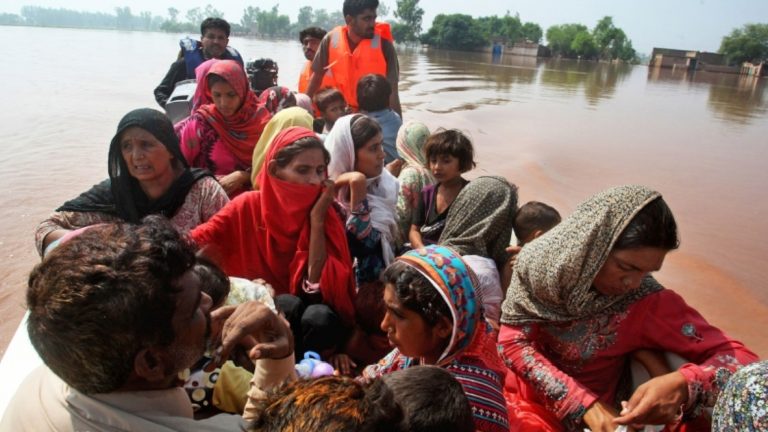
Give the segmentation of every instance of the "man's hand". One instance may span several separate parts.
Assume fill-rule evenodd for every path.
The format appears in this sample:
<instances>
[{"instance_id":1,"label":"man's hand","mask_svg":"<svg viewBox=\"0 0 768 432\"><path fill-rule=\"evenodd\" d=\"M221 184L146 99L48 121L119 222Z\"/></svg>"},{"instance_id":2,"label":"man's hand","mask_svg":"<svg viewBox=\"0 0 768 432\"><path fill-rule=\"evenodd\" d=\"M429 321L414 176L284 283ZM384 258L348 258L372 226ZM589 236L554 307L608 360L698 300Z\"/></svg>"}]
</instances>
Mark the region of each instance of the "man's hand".
<instances>
[{"instance_id":1,"label":"man's hand","mask_svg":"<svg viewBox=\"0 0 768 432\"><path fill-rule=\"evenodd\" d=\"M216 362L220 363L227 358L236 345L242 346L249 351L249 356L253 361L264 358L278 359L283 358L293 353L293 336L289 326L285 319L275 313L262 303L257 301L250 301L237 306L222 307L212 312L211 316L212 322L224 322L221 334L222 346Z\"/></svg>"},{"instance_id":2,"label":"man's hand","mask_svg":"<svg viewBox=\"0 0 768 432\"><path fill-rule=\"evenodd\" d=\"M663 425L674 423L680 416L681 406L688 401L688 386L685 378L680 372L676 371L652 379L639 386L628 402L623 403L624 408L619 416L614 420L615 424L630 425L642 425L646 424Z\"/></svg>"}]
</instances>

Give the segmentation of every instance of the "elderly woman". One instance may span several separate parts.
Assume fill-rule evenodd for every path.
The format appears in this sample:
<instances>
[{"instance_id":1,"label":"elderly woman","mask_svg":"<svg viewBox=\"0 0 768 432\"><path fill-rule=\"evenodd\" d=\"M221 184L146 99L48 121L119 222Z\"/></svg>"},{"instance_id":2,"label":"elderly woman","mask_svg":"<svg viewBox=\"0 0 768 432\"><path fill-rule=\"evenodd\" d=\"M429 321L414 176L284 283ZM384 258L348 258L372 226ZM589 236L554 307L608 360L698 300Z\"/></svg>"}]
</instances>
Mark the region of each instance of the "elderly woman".
<instances>
[{"instance_id":1,"label":"elderly woman","mask_svg":"<svg viewBox=\"0 0 768 432\"><path fill-rule=\"evenodd\" d=\"M254 148L265 126L271 117L270 112L258 103L256 96L250 91L247 78L241 66L233 60L220 60L212 63L205 77L198 83L198 87L202 87L204 95L200 100L210 100L214 102L200 105L190 117L174 126L181 143L182 153L191 166L208 169L216 176L230 198L251 189L250 179L251 161Z\"/></svg>"},{"instance_id":2,"label":"elderly woman","mask_svg":"<svg viewBox=\"0 0 768 432\"><path fill-rule=\"evenodd\" d=\"M407 239L414 211L418 208L418 201L421 197L421 192L424 187L436 183L435 179L427 167L427 162L424 150L424 146L427 138L430 134L429 129L421 122L409 121L402 125L397 133L396 144L397 151L404 161L404 163L398 176L400 187L397 202L397 213L401 239Z\"/></svg>"},{"instance_id":3,"label":"elderly woman","mask_svg":"<svg viewBox=\"0 0 768 432\"><path fill-rule=\"evenodd\" d=\"M145 215L160 214L169 218L174 226L181 232L186 232L210 218L229 201L223 189L206 170L190 169L179 148L179 143L169 119L161 112L150 109L137 109L126 114L121 120L109 148L108 166L109 178L72 200L66 202L37 227L35 238L38 252L42 256L45 250L68 233L91 225L122 220L138 224Z\"/></svg>"},{"instance_id":4,"label":"elderly woman","mask_svg":"<svg viewBox=\"0 0 768 432\"><path fill-rule=\"evenodd\" d=\"M678 247L677 227L670 209L658 193L641 186L624 186L607 190L583 202L567 220L524 248L518 257L504 304L499 339L502 358L511 372L507 376L505 388L512 426L521 430L582 430L585 426L594 431L613 431L619 425L692 423L704 407L711 407L731 373L741 365L755 361L757 356L710 324L677 294L661 286L649 273L660 269L667 253ZM628 355L642 349L672 352L690 361L676 371L658 376L641 385L627 400L621 391Z\"/></svg>"}]
</instances>

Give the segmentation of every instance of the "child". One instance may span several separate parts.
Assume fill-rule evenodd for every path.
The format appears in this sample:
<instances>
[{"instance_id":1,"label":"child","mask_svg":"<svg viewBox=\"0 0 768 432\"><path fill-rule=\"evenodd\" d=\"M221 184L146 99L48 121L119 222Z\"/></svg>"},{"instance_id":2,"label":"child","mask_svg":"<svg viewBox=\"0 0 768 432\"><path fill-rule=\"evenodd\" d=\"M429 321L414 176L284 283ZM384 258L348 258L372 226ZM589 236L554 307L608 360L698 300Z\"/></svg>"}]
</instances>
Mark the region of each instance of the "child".
<instances>
[{"instance_id":1,"label":"child","mask_svg":"<svg viewBox=\"0 0 768 432\"><path fill-rule=\"evenodd\" d=\"M414 214L409 234L409 239L413 248L420 248L427 244L433 244L438 241L445 225L446 216L451 205L459 193L468 182L460 175L475 167L473 144L464 134L457 130L442 130L430 136L425 145L425 151L428 167L438 183L423 188L417 209Z\"/></svg>"},{"instance_id":2,"label":"child","mask_svg":"<svg viewBox=\"0 0 768 432\"><path fill-rule=\"evenodd\" d=\"M322 117L322 121L314 124L315 132L325 134L329 133L337 119L346 114L348 109L347 103L342 93L334 88L327 88L317 93L314 97L314 102Z\"/></svg>"},{"instance_id":3,"label":"child","mask_svg":"<svg viewBox=\"0 0 768 432\"><path fill-rule=\"evenodd\" d=\"M382 130L383 140L383 145L385 153L385 164L389 164L394 161L400 159L396 147L396 140L398 131L402 125L402 121L400 116L390 108L390 97L392 93L391 85L384 75L368 74L359 79L357 86L357 101L360 112L375 120L380 126Z\"/></svg>"},{"instance_id":4,"label":"child","mask_svg":"<svg viewBox=\"0 0 768 432\"><path fill-rule=\"evenodd\" d=\"M506 264L502 269L501 280L503 288L508 287L511 281L513 270L517 255L525 244L537 238L545 233L561 222L561 217L558 211L547 204L536 201L530 201L519 208L512 222L515 235L518 245L507 248L507 252L511 254Z\"/></svg>"}]
</instances>

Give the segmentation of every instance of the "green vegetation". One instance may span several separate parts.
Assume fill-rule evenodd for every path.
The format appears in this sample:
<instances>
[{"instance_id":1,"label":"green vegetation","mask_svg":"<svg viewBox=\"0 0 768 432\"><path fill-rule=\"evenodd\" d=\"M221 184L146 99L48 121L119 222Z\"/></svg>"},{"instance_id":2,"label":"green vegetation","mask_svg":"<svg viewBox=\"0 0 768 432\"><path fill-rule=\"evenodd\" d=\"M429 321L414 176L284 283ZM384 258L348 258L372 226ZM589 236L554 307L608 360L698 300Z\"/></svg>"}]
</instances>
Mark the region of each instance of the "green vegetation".
<instances>
[{"instance_id":1,"label":"green vegetation","mask_svg":"<svg viewBox=\"0 0 768 432\"><path fill-rule=\"evenodd\" d=\"M607 16L600 20L591 32L582 24L565 24L552 26L547 29L546 36L552 54L570 58L596 59L607 60L620 60L628 62L638 62L637 54L623 30L614 25L611 17Z\"/></svg>"},{"instance_id":2,"label":"green vegetation","mask_svg":"<svg viewBox=\"0 0 768 432\"><path fill-rule=\"evenodd\" d=\"M522 23L518 14L513 16L508 13L501 17L497 16L483 17L476 19L468 15L460 14L453 14L449 15L441 14L436 16L429 31L421 36L422 43L428 44L436 47L463 50L470 50L489 45L494 42L511 43L522 41L540 42L542 35L542 30L539 25L531 22Z\"/></svg>"},{"instance_id":3,"label":"green vegetation","mask_svg":"<svg viewBox=\"0 0 768 432\"><path fill-rule=\"evenodd\" d=\"M396 0L397 7L394 13L395 17L401 21L395 23L392 27L393 36L396 41L401 42L413 42L418 41L418 36L421 32L421 29L424 10L418 6L419 0Z\"/></svg>"},{"instance_id":4,"label":"green vegetation","mask_svg":"<svg viewBox=\"0 0 768 432\"><path fill-rule=\"evenodd\" d=\"M740 64L746 61L757 63L768 60L768 24L748 24L740 28L735 29L728 35L723 37L719 51L720 53L725 55L730 64Z\"/></svg>"}]
</instances>

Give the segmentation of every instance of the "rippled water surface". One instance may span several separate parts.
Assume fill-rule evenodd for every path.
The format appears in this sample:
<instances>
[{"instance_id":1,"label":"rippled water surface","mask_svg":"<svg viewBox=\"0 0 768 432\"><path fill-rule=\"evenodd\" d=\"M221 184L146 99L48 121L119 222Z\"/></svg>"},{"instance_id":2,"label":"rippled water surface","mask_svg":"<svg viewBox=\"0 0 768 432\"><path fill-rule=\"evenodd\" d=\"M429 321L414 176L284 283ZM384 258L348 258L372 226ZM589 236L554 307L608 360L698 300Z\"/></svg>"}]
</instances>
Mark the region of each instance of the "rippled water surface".
<instances>
[{"instance_id":1,"label":"rippled water surface","mask_svg":"<svg viewBox=\"0 0 768 432\"><path fill-rule=\"evenodd\" d=\"M633 66L504 56L496 61L487 54L426 51L401 51L401 92L405 118L424 121L431 127L461 128L471 136L478 152L478 169L471 175L502 174L520 186L521 201L533 199L549 202L566 214L580 201L603 188L620 183L643 183L662 191L677 217L682 236L682 248L671 256L658 278L679 291L711 320L754 346L763 355L768 355L768 346L762 333L768 322L768 265L768 225L763 218L768 212L766 164L768 160L768 106L764 80L699 72L691 74ZM53 209L105 177L108 142L121 116L132 108L155 105L152 92L177 53L179 35L107 31L0 27L0 39L19 42L5 45L4 67L0 69L2 120L0 124L0 256L4 260L0 270L0 348L5 346L23 312L25 282L28 272L38 259L33 249L33 227ZM298 42L232 38L231 42L245 57L271 57L280 64L280 83L294 88L303 59Z\"/></svg>"}]
</instances>

